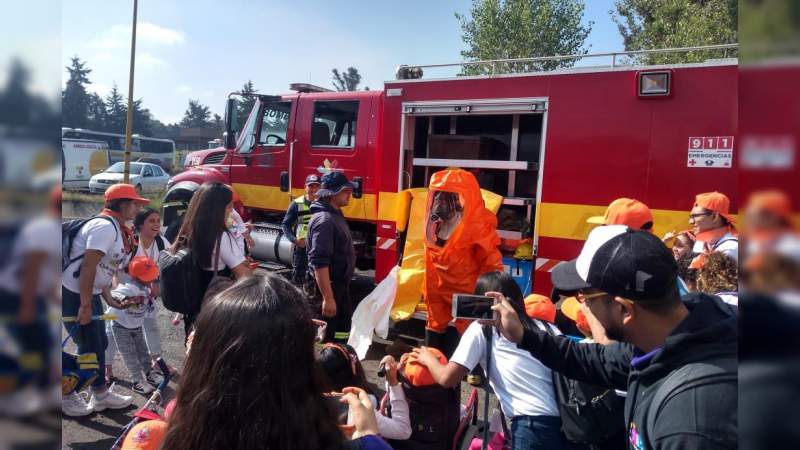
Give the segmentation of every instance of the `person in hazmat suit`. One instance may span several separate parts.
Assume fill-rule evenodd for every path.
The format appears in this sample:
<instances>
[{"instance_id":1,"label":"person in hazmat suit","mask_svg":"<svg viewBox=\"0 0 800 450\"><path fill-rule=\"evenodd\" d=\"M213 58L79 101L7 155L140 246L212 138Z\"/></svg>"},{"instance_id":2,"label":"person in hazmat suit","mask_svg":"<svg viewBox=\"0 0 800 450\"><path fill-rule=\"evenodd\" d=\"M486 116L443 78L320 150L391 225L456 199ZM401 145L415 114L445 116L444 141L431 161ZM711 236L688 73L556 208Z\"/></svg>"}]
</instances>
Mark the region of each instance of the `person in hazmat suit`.
<instances>
[{"instance_id":1,"label":"person in hazmat suit","mask_svg":"<svg viewBox=\"0 0 800 450\"><path fill-rule=\"evenodd\" d=\"M449 169L433 173L429 186L425 223L425 276L423 284L423 296L427 306L426 345L440 349L449 357L457 344L459 335L465 330L468 323L460 320L455 323L457 332L447 329L452 317L452 296L456 293L472 294L479 275L487 272L502 271L502 257L498 248L500 241L496 231L497 217L485 207L478 182L472 173L459 169Z\"/></svg>"}]
</instances>

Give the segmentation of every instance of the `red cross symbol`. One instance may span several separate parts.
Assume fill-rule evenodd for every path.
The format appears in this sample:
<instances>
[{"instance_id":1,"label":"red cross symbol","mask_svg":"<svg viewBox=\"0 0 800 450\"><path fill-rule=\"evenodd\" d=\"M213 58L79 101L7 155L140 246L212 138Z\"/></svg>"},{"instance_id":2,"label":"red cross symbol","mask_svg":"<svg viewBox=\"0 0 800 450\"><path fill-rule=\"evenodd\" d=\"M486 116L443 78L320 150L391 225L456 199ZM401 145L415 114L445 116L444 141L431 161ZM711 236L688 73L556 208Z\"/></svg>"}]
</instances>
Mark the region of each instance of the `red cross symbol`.
<instances>
[{"instance_id":1,"label":"red cross symbol","mask_svg":"<svg viewBox=\"0 0 800 450\"><path fill-rule=\"evenodd\" d=\"M689 162L690 165L692 166L696 165L696 161L693 159L692 158Z\"/></svg>"}]
</instances>

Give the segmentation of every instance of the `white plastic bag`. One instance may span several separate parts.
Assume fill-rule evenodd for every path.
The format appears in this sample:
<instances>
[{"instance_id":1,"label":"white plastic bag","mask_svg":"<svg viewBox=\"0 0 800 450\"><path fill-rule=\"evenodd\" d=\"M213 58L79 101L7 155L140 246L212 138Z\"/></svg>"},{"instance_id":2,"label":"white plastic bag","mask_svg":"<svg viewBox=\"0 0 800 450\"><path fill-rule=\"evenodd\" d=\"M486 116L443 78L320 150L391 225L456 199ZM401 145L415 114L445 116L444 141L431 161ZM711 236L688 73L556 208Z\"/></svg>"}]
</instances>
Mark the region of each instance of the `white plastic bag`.
<instances>
[{"instance_id":1,"label":"white plastic bag","mask_svg":"<svg viewBox=\"0 0 800 450\"><path fill-rule=\"evenodd\" d=\"M361 301L353 313L350 334L348 344L354 348L360 360L364 359L372 342L373 332L385 339L388 335L389 315L393 305L397 289L397 274L399 267L395 266L383 281L379 283L374 290Z\"/></svg>"}]
</instances>

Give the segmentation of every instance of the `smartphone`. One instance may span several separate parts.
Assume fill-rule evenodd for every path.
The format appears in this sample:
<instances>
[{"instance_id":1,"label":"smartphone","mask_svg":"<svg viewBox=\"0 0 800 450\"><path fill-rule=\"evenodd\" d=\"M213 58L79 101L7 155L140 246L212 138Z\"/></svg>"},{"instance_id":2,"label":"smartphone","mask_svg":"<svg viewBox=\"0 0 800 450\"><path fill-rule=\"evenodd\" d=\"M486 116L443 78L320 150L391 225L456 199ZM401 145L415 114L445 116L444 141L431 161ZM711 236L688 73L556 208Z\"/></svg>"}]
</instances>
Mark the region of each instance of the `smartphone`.
<instances>
[{"instance_id":1,"label":"smartphone","mask_svg":"<svg viewBox=\"0 0 800 450\"><path fill-rule=\"evenodd\" d=\"M494 304L495 299L492 297L468 294L458 294L453 294L452 305L452 317L456 319L466 319L471 320L475 319L490 320L495 318L494 312L491 308Z\"/></svg>"},{"instance_id":2,"label":"smartphone","mask_svg":"<svg viewBox=\"0 0 800 450\"><path fill-rule=\"evenodd\" d=\"M340 425L348 425L349 404L345 402L340 401L344 394L340 392L331 392L324 394L331 407L335 414L337 421Z\"/></svg>"}]
</instances>

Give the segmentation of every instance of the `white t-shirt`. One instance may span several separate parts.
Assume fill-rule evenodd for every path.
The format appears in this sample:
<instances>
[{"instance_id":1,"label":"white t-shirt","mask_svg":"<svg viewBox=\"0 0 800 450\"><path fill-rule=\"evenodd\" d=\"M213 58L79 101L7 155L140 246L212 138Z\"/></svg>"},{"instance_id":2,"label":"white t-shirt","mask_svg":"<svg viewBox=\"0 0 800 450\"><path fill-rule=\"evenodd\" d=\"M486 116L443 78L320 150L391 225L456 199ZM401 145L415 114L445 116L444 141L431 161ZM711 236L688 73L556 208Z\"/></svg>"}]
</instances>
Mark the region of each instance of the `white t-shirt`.
<instances>
[{"instance_id":1,"label":"white t-shirt","mask_svg":"<svg viewBox=\"0 0 800 450\"><path fill-rule=\"evenodd\" d=\"M112 278L124 265L128 261L124 250L123 235L119 224L112 218L113 224L108 220L101 218L96 218L87 222L76 235L72 244L71 260L83 254L88 250L98 250L104 254L97 267L92 293L95 295L100 294L103 289L111 287L112 283ZM62 285L74 293L80 293L79 277L73 276L83 262L83 257L69 265L62 275Z\"/></svg>"},{"instance_id":2,"label":"white t-shirt","mask_svg":"<svg viewBox=\"0 0 800 450\"><path fill-rule=\"evenodd\" d=\"M129 264L133 257L143 256L147 257L157 263L159 254L158 246L155 240L159 239L163 241L165 250L171 248L171 243L161 235L155 237L149 248L144 248L140 239L135 255L125 261L125 267ZM119 282L128 282L132 279L125 270L121 270L117 277Z\"/></svg>"},{"instance_id":3,"label":"white t-shirt","mask_svg":"<svg viewBox=\"0 0 800 450\"><path fill-rule=\"evenodd\" d=\"M20 272L26 256L31 253L46 253L46 258L40 270L36 293L40 295L48 295L56 292L57 286L56 282L59 278L61 254L61 243L58 237L62 234L58 218L48 217L42 217L33 220L24 225L15 238L10 255L2 255L9 260L6 267L0 274L0 287L10 292L19 293L21 285Z\"/></svg>"},{"instance_id":4,"label":"white t-shirt","mask_svg":"<svg viewBox=\"0 0 800 450\"><path fill-rule=\"evenodd\" d=\"M450 361L472 370L479 363L488 374L490 384L499 399L504 414L510 418L520 416L560 416L552 380L552 371L531 355L528 351L520 349L516 344L499 335L492 328L492 358L490 370L486 371L486 339L479 323L474 322L467 327ZM544 325L536 319L535 322L540 329L545 330ZM551 327L556 334L560 334L555 328Z\"/></svg>"},{"instance_id":5,"label":"white t-shirt","mask_svg":"<svg viewBox=\"0 0 800 450\"><path fill-rule=\"evenodd\" d=\"M118 300L133 297L144 297L144 301L140 303L125 309L119 309L112 307L107 308L109 313L116 315L115 322L124 327L130 329L134 329L142 327L148 309L152 307L154 299L153 299L149 288L145 287L134 281L121 283L111 291L113 297Z\"/></svg>"},{"instance_id":6,"label":"white t-shirt","mask_svg":"<svg viewBox=\"0 0 800 450\"><path fill-rule=\"evenodd\" d=\"M222 232L221 235L219 264L217 270L222 270L226 268L235 268L246 260L243 249L238 244L235 237L229 232ZM213 247L210 266L203 269L213 271L216 257L216 241Z\"/></svg>"}]
</instances>

